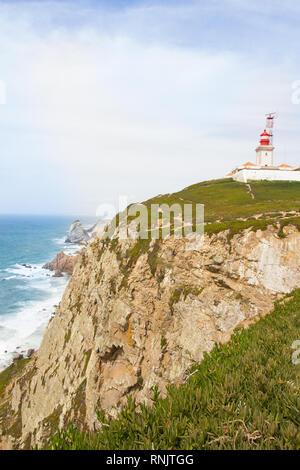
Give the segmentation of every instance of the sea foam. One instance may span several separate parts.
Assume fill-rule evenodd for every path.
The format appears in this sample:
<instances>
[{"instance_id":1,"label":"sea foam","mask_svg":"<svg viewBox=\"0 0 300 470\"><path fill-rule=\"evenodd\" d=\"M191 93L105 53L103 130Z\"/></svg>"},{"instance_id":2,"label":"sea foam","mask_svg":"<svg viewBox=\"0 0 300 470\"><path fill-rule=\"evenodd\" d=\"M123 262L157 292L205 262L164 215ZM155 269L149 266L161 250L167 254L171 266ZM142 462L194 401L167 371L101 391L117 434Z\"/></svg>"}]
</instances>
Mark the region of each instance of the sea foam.
<instances>
[{"instance_id":1,"label":"sea foam","mask_svg":"<svg viewBox=\"0 0 300 470\"><path fill-rule=\"evenodd\" d=\"M33 293L38 293L41 298L37 300L31 300L16 302L14 311L9 313L2 313L0 317L0 371L8 366L17 354L22 354L26 357L28 349L37 349L40 344L44 330L55 310L55 306L60 302L62 296L68 280L68 275L61 278L54 278L51 272L42 268L42 264L31 264L27 267L17 263L11 267L2 271L13 275L2 278L6 282L21 280L20 284L13 287L17 289L32 291L28 294L34 297Z\"/></svg>"}]
</instances>

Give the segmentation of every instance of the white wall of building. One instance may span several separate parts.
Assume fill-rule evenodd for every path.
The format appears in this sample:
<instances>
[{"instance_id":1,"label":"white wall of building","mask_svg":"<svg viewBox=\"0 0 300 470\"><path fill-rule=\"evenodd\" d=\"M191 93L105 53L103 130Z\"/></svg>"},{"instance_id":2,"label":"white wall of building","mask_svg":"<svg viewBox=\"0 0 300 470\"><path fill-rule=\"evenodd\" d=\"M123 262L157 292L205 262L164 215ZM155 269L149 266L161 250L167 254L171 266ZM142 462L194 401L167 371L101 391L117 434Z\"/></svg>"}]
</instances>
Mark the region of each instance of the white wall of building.
<instances>
[{"instance_id":1,"label":"white wall of building","mask_svg":"<svg viewBox=\"0 0 300 470\"><path fill-rule=\"evenodd\" d=\"M256 169L242 169L233 174L232 178L237 181L242 182L246 182L249 180L274 180L281 181L279 180L290 181L300 181L300 171L280 170L275 170L277 169L272 170Z\"/></svg>"}]
</instances>

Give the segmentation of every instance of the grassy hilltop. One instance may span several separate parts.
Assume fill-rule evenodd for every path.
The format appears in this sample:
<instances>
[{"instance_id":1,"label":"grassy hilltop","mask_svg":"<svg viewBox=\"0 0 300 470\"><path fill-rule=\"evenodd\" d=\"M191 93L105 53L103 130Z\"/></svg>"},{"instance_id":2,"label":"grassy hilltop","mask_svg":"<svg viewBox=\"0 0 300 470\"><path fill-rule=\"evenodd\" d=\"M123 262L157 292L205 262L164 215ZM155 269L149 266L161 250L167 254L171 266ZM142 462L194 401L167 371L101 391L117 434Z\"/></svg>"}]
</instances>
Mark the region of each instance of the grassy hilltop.
<instances>
[{"instance_id":1,"label":"grassy hilltop","mask_svg":"<svg viewBox=\"0 0 300 470\"><path fill-rule=\"evenodd\" d=\"M227 178L226 179L212 180L195 184L175 193L157 196L145 202L146 205L155 203L159 204L166 203L170 204L177 203L182 204L191 202L196 203L201 203L205 205L205 217L206 221L212 223L218 220L229 221L239 218L252 217L259 214L278 214L284 212L295 211L300 212L300 182L276 181L252 181L247 184L237 182L231 179Z\"/></svg>"},{"instance_id":2,"label":"grassy hilltop","mask_svg":"<svg viewBox=\"0 0 300 470\"><path fill-rule=\"evenodd\" d=\"M282 229L285 225L292 223L300 229L300 182L276 181L251 181L247 184L237 182L231 179L227 178L198 183L172 194L160 195L143 202L148 207L152 204L178 204L182 205L190 203L200 203L205 205L205 231L209 234L216 233L228 229L230 237L250 227L254 230L265 229L271 224L277 227L279 236L284 236Z\"/></svg>"}]
</instances>

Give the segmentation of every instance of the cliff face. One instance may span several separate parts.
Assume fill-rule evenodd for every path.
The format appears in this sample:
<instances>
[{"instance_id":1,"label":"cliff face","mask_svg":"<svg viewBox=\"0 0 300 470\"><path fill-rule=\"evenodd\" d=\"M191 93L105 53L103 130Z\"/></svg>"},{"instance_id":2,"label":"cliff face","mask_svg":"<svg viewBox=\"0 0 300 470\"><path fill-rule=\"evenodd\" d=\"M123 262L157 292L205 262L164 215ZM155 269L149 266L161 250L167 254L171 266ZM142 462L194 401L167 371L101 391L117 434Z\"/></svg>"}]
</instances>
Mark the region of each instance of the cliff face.
<instances>
[{"instance_id":1,"label":"cliff face","mask_svg":"<svg viewBox=\"0 0 300 470\"><path fill-rule=\"evenodd\" d=\"M76 266L72 277L54 317L46 329L41 347L9 385L0 399L0 422L2 447L27 446L42 442L53 430L71 420L79 426L86 426L93 429L98 426L95 410L100 408L114 417L130 392L140 402L149 400L153 386L157 385L164 394L167 383L183 383L190 366L213 348L215 343L227 341L235 328L245 326L259 315L264 315L272 310L274 300L300 286L300 233L292 226L284 227L286 238L279 238L276 229L270 226L267 231L246 231L230 239L225 231L206 238L204 242L197 250L186 250L186 240L167 239L163 243L142 241L105 241L98 238L88 245Z\"/></svg>"},{"instance_id":2,"label":"cliff face","mask_svg":"<svg viewBox=\"0 0 300 470\"><path fill-rule=\"evenodd\" d=\"M68 232L68 235L65 241L66 243L85 244L89 241L90 237L89 232L86 230L84 228L81 221L77 220L71 224L71 225Z\"/></svg>"},{"instance_id":3,"label":"cliff face","mask_svg":"<svg viewBox=\"0 0 300 470\"><path fill-rule=\"evenodd\" d=\"M55 271L55 274L60 274L65 273L69 275L72 275L75 265L80 257L80 254L74 255L67 255L63 252L59 252L56 256L50 263L46 263L43 267L43 269L47 269L51 271Z\"/></svg>"}]
</instances>

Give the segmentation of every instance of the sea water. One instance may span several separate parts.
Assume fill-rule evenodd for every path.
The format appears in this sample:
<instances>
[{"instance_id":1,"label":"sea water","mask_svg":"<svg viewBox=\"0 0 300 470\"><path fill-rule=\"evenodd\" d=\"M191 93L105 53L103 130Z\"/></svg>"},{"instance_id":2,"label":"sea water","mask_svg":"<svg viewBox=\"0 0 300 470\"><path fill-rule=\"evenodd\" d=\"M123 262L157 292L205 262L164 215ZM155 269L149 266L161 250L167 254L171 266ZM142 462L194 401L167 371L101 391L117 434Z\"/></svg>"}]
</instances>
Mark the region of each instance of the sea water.
<instances>
[{"instance_id":1,"label":"sea water","mask_svg":"<svg viewBox=\"0 0 300 470\"><path fill-rule=\"evenodd\" d=\"M40 345L44 330L61 298L70 277L53 277L53 273L42 268L44 264L52 260L58 252L63 251L67 254L73 254L83 247L65 243L66 234L70 225L76 218L72 217L48 216L30 216L0 215L0 370L9 365L16 354L26 354L29 348L37 349ZM85 227L90 227L96 222L96 218L80 218Z\"/></svg>"}]
</instances>

